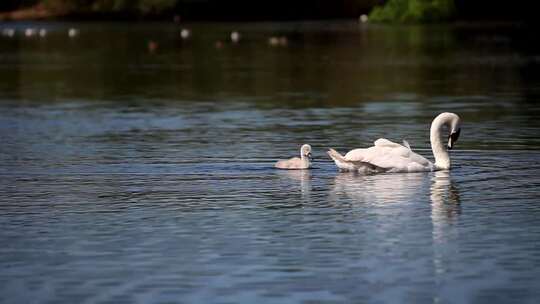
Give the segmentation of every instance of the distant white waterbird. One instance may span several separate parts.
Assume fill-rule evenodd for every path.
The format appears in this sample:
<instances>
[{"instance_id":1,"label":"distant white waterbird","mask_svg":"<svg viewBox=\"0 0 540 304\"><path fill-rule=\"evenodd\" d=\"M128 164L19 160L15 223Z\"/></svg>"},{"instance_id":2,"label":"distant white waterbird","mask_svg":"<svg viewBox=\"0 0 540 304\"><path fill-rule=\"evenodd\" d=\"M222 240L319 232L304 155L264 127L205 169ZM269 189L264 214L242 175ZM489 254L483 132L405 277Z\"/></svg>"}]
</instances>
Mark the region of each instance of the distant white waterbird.
<instances>
[{"instance_id":1,"label":"distant white waterbird","mask_svg":"<svg viewBox=\"0 0 540 304\"><path fill-rule=\"evenodd\" d=\"M236 31L233 31L232 33L231 31L230 38L233 43L238 43L240 41L241 37L240 33Z\"/></svg>"},{"instance_id":2,"label":"distant white waterbird","mask_svg":"<svg viewBox=\"0 0 540 304\"><path fill-rule=\"evenodd\" d=\"M332 149L328 150L328 155L333 159L338 168L342 171L353 171L363 173L398 172L417 172L443 170L447 170L451 167L449 154L448 150L452 149L460 134L461 120L459 116L453 113L446 112L438 115L432 122L430 132L430 139L435 162L433 163L422 156L412 151L408 143L405 140L402 145L395 143L383 138L378 139L374 142L374 146L363 149L355 149L350 151L344 156ZM441 140L442 129L446 126L449 132L447 145L445 146Z\"/></svg>"},{"instance_id":3,"label":"distant white waterbird","mask_svg":"<svg viewBox=\"0 0 540 304\"><path fill-rule=\"evenodd\" d=\"M287 46L288 44L288 40L286 36L272 36L268 38L268 45L275 47L278 46Z\"/></svg>"},{"instance_id":4,"label":"distant white waterbird","mask_svg":"<svg viewBox=\"0 0 540 304\"><path fill-rule=\"evenodd\" d=\"M368 16L366 14L362 14L361 16L360 14L359 21L362 23L366 23L368 20Z\"/></svg>"},{"instance_id":5,"label":"distant white waterbird","mask_svg":"<svg viewBox=\"0 0 540 304\"><path fill-rule=\"evenodd\" d=\"M14 37L15 33L16 33L15 29L11 28L6 28L2 30L2 35L8 37Z\"/></svg>"},{"instance_id":6,"label":"distant white waterbird","mask_svg":"<svg viewBox=\"0 0 540 304\"><path fill-rule=\"evenodd\" d=\"M191 31L188 29L185 28L181 30L180 34L181 38L185 40L186 39L190 38L191 34Z\"/></svg>"},{"instance_id":7,"label":"distant white waterbird","mask_svg":"<svg viewBox=\"0 0 540 304\"><path fill-rule=\"evenodd\" d=\"M47 33L47 30L43 28L39 30L39 36L42 37L46 37Z\"/></svg>"},{"instance_id":8,"label":"distant white waterbird","mask_svg":"<svg viewBox=\"0 0 540 304\"><path fill-rule=\"evenodd\" d=\"M279 44L279 38L280 37L272 36L268 38L268 44L271 46L278 46Z\"/></svg>"},{"instance_id":9,"label":"distant white waterbird","mask_svg":"<svg viewBox=\"0 0 540 304\"><path fill-rule=\"evenodd\" d=\"M75 28L70 28L68 31L68 35L70 38L74 38L78 36L79 34L79 30Z\"/></svg>"},{"instance_id":10,"label":"distant white waterbird","mask_svg":"<svg viewBox=\"0 0 540 304\"><path fill-rule=\"evenodd\" d=\"M303 144L300 150L300 158L296 157L286 160L280 160L276 162L275 167L281 169L309 169L311 165L310 161L311 157L311 146L308 144Z\"/></svg>"},{"instance_id":11,"label":"distant white waterbird","mask_svg":"<svg viewBox=\"0 0 540 304\"><path fill-rule=\"evenodd\" d=\"M37 32L37 30L33 28L29 28L25 29L25 33L24 31L26 37L33 37Z\"/></svg>"}]
</instances>

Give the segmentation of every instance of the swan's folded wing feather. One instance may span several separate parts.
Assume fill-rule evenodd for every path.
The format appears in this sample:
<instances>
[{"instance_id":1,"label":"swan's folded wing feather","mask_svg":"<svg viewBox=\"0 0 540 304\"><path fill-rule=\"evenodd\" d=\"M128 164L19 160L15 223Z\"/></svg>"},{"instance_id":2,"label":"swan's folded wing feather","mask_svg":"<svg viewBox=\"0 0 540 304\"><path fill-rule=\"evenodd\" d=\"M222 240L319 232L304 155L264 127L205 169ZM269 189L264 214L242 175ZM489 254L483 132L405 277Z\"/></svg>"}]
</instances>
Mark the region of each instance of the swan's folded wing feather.
<instances>
[{"instance_id":1,"label":"swan's folded wing feather","mask_svg":"<svg viewBox=\"0 0 540 304\"><path fill-rule=\"evenodd\" d=\"M387 146L378 146L372 147L368 149L370 151L366 155L365 161L366 161L380 167L388 169L395 169L401 171L405 169L408 165L409 161L409 156L411 151L404 147L397 144L393 147Z\"/></svg>"},{"instance_id":2,"label":"swan's folded wing feather","mask_svg":"<svg viewBox=\"0 0 540 304\"><path fill-rule=\"evenodd\" d=\"M410 146L410 145L407 140L404 139L403 142L403 146L404 146L410 150L412 150Z\"/></svg>"},{"instance_id":3,"label":"swan's folded wing feather","mask_svg":"<svg viewBox=\"0 0 540 304\"><path fill-rule=\"evenodd\" d=\"M379 156L382 158L388 157L390 152L390 156L396 153L406 153L410 152L398 148L405 148L401 145L393 142L384 138L379 138L374 142L374 146L368 148L364 148L354 149L348 152L345 156L346 159L350 161L361 161L365 162L378 157ZM399 150L392 150L397 149Z\"/></svg>"},{"instance_id":4,"label":"swan's folded wing feather","mask_svg":"<svg viewBox=\"0 0 540 304\"><path fill-rule=\"evenodd\" d=\"M382 147L395 147L393 148L401 147L401 145L384 138L378 138L374 143L375 146Z\"/></svg>"},{"instance_id":5,"label":"swan's folded wing feather","mask_svg":"<svg viewBox=\"0 0 540 304\"><path fill-rule=\"evenodd\" d=\"M391 171L402 172L425 171L425 168L430 166L430 162L423 157L413 152L406 147L387 140L382 141L378 139L375 146L365 149L355 149L345 155L346 160L367 162L381 168Z\"/></svg>"}]
</instances>

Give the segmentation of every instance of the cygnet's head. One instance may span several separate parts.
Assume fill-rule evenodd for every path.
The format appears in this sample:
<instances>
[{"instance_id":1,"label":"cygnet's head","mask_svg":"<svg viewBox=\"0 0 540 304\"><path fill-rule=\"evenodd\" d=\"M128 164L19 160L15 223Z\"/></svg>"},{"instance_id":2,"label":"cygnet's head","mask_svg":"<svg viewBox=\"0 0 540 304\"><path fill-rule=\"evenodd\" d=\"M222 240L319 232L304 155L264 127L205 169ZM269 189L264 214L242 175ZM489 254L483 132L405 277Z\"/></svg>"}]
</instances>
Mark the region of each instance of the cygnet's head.
<instances>
[{"instance_id":1,"label":"cygnet's head","mask_svg":"<svg viewBox=\"0 0 540 304\"><path fill-rule=\"evenodd\" d=\"M450 115L449 124L448 147L447 145L448 150L451 150L458 139L460 135L461 127L461 121L460 117L456 114L452 113L447 113Z\"/></svg>"},{"instance_id":2,"label":"cygnet's head","mask_svg":"<svg viewBox=\"0 0 540 304\"><path fill-rule=\"evenodd\" d=\"M312 157L311 150L311 146L308 144L304 144L301 148L301 156L305 157L304 156L309 158L310 160Z\"/></svg>"}]
</instances>

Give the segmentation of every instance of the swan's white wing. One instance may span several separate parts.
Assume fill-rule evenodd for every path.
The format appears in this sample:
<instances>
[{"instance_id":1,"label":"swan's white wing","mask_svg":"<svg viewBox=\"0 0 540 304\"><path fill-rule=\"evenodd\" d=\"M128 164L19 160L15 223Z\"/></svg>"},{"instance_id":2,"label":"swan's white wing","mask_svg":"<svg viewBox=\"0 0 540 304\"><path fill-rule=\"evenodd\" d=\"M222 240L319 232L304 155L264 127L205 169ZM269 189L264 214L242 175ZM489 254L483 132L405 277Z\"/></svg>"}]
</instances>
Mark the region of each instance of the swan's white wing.
<instances>
[{"instance_id":1,"label":"swan's white wing","mask_svg":"<svg viewBox=\"0 0 540 304\"><path fill-rule=\"evenodd\" d=\"M384 138L378 138L374 143L375 146L384 147L390 147L397 148L402 146L398 144Z\"/></svg>"},{"instance_id":2,"label":"swan's white wing","mask_svg":"<svg viewBox=\"0 0 540 304\"><path fill-rule=\"evenodd\" d=\"M412 150L409 143L404 138L403 143L403 145L409 149L410 150Z\"/></svg>"},{"instance_id":3,"label":"swan's white wing","mask_svg":"<svg viewBox=\"0 0 540 304\"><path fill-rule=\"evenodd\" d=\"M356 149L352 150L345 155L345 159L352 161L358 161L367 162L376 166L395 172L406 172L429 171L432 169L432 164L428 160L412 151L408 148L399 144L390 141L382 138L375 141L375 146L365 149Z\"/></svg>"}]
</instances>

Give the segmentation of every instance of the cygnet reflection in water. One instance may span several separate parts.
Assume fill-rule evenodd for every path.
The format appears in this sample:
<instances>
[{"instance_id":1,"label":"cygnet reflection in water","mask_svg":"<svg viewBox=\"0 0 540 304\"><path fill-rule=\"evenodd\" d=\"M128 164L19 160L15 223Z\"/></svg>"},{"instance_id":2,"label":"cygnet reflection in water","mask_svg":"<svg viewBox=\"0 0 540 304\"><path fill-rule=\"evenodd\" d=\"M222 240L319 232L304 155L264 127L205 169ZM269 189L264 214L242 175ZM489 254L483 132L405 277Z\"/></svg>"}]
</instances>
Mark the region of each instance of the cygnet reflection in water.
<instances>
[{"instance_id":1,"label":"cygnet reflection in water","mask_svg":"<svg viewBox=\"0 0 540 304\"><path fill-rule=\"evenodd\" d=\"M294 191L299 187L301 194L302 200L308 200L312 188L311 181L311 170L281 170L277 171L279 176L284 177L284 181L292 186L287 187L288 191Z\"/></svg>"}]
</instances>

